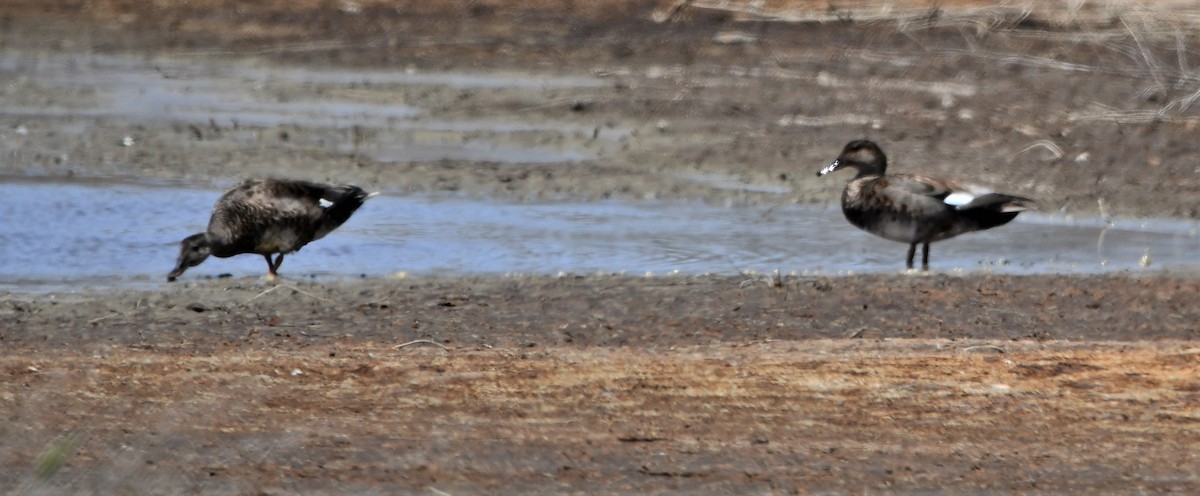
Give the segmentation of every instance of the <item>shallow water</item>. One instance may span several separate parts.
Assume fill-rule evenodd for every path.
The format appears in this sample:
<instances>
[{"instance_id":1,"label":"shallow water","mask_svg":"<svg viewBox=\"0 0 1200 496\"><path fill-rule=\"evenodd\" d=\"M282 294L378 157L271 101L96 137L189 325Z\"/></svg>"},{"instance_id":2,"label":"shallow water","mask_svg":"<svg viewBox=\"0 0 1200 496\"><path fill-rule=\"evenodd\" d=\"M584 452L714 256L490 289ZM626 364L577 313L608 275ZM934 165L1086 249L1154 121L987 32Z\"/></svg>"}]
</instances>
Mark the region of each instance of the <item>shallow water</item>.
<instances>
[{"instance_id":1,"label":"shallow water","mask_svg":"<svg viewBox=\"0 0 1200 496\"><path fill-rule=\"evenodd\" d=\"M577 162L594 158L583 150L561 150L554 147L505 146L504 138L515 133L592 136L609 141L628 135L630 131L618 128L600 130L597 126L541 120L516 122L499 118L438 118L425 109L398 101L363 101L326 94L330 90L356 85L389 85L501 89L535 89L590 88L607 84L598 78L495 73L425 73L408 70L377 71L260 67L248 63L228 61L218 64L166 58L139 58L97 55L62 57L40 55L24 57L0 53L0 79L56 90L49 101L0 103L0 115L16 117L123 118L137 121L140 125L167 124L221 129L250 146L262 145L256 133L239 136L236 129L273 129L282 126L329 130L370 129L386 131L380 145L353 149L381 161L434 162L445 160L480 160L508 163ZM463 134L470 133L470 137L457 136L453 146L420 140L420 131ZM331 151L346 152L345 146L330 145L328 137L313 131L313 142L301 143L305 146L328 146Z\"/></svg>"},{"instance_id":2,"label":"shallow water","mask_svg":"<svg viewBox=\"0 0 1200 496\"><path fill-rule=\"evenodd\" d=\"M286 259L281 271L285 278L387 277L400 272L419 274L591 273L668 274L767 272L834 274L874 272L893 273L902 270L906 246L870 236L849 226L837 209L799 206L723 207L692 203L636 203L598 202L513 203L445 196L384 195L371 200L343 227ZM178 240L205 227L211 206L222 191L211 189L100 182L48 182L0 179L0 194L12 207L0 219L0 290L39 291L92 287L157 286L163 284L177 254ZM1025 214L1008 226L933 244L931 258L938 271L991 271L1008 274L1109 272L1196 268L1200 242L1196 222L1161 220L1119 220L1110 229L1099 219L1072 220ZM212 258L181 277L185 281L231 274L235 277L260 277L266 269L260 256L244 255L227 259Z\"/></svg>"}]
</instances>

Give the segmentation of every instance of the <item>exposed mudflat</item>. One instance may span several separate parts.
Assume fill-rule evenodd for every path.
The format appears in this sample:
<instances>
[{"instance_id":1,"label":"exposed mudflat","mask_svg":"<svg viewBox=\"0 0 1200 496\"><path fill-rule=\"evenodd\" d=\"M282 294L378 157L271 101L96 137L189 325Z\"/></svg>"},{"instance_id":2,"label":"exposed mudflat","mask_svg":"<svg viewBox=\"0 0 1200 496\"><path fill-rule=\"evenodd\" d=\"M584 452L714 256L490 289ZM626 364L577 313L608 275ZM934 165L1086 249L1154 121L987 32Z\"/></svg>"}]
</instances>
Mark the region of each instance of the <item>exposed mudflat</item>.
<instances>
[{"instance_id":1,"label":"exposed mudflat","mask_svg":"<svg viewBox=\"0 0 1200 496\"><path fill-rule=\"evenodd\" d=\"M1158 271L1150 269L1087 275L966 274L825 276L438 276L309 279L300 274L275 287L238 271L232 279L193 277L172 285L0 293L0 438L0 491L21 494L612 494L1003 493L1200 492L1197 319L1200 283L1195 273ZM430 193L509 201L677 201L756 206L835 203L845 177L813 177L849 139L867 137L882 144L894 168L950 176L1037 198L1045 215L1200 218L1195 67L1193 8L1167 2L1149 11L1119 4L1023 13L976 2L834 8L824 2L767 2L758 10L733 4L629 2L220 2L177 3L38 1L0 4L0 175L22 181L107 181L211 187L261 173L356 183L396 196ZM181 212L183 227L205 212Z\"/></svg>"},{"instance_id":2,"label":"exposed mudflat","mask_svg":"<svg viewBox=\"0 0 1200 496\"><path fill-rule=\"evenodd\" d=\"M161 292L117 290L104 294L11 295L3 304L4 438L26 440L5 449L2 460L7 487L79 493L429 493L785 493L881 491L1087 493L1126 489L1195 491L1200 348L1196 347L1199 287L1193 276L977 276L788 277L781 284L737 278L688 277L466 278L271 285L252 279L179 284ZM65 468L45 482L33 478L36 455L66 432L79 437Z\"/></svg>"}]
</instances>

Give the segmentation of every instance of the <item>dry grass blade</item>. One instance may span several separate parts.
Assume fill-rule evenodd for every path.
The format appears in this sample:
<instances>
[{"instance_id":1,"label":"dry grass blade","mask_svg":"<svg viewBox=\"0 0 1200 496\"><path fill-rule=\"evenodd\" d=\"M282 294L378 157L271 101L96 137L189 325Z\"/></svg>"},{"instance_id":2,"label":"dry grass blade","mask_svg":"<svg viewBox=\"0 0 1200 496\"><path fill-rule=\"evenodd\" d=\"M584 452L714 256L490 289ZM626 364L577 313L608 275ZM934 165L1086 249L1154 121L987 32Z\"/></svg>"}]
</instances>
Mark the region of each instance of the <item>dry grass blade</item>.
<instances>
[{"instance_id":1,"label":"dry grass blade","mask_svg":"<svg viewBox=\"0 0 1200 496\"><path fill-rule=\"evenodd\" d=\"M861 88L875 90L894 90L931 93L937 95L947 95L959 97L973 97L977 92L977 87L972 84L968 84L938 81L917 81L898 79L868 78L840 78L825 72L820 72L815 79L818 86L836 88Z\"/></svg>"},{"instance_id":2,"label":"dry grass blade","mask_svg":"<svg viewBox=\"0 0 1200 496\"><path fill-rule=\"evenodd\" d=\"M1200 118L1179 116L1178 111L1167 113L1165 109L1155 110L1132 110L1128 111L1099 109L1099 110L1071 113L1067 117L1068 122L1084 122L1095 121L1112 122L1122 124L1142 124L1156 122L1193 123L1199 121Z\"/></svg>"},{"instance_id":3,"label":"dry grass blade","mask_svg":"<svg viewBox=\"0 0 1200 496\"><path fill-rule=\"evenodd\" d=\"M1051 152L1054 160L1061 159L1066 153L1055 143L1049 140L1040 140L1036 142L1018 152L1017 156L1036 148L1043 148Z\"/></svg>"},{"instance_id":4,"label":"dry grass blade","mask_svg":"<svg viewBox=\"0 0 1200 496\"><path fill-rule=\"evenodd\" d=\"M782 127L796 126L805 127L822 127L856 125L868 125L877 123L878 119L872 116L853 114L841 114L839 115L820 116L786 115L777 120L777 124Z\"/></svg>"},{"instance_id":5,"label":"dry grass blade","mask_svg":"<svg viewBox=\"0 0 1200 496\"><path fill-rule=\"evenodd\" d=\"M270 293L284 286L280 285L276 285L263 291L259 293L255 296L243 302L243 305L249 304L255 300Z\"/></svg>"},{"instance_id":6,"label":"dry grass blade","mask_svg":"<svg viewBox=\"0 0 1200 496\"><path fill-rule=\"evenodd\" d=\"M49 479L61 469L75 450L81 439L81 435L77 432L71 432L60 437L51 443L42 453L39 457L35 471L37 478L43 480Z\"/></svg>"},{"instance_id":7,"label":"dry grass blade","mask_svg":"<svg viewBox=\"0 0 1200 496\"><path fill-rule=\"evenodd\" d=\"M449 351L448 347L434 341L426 339L417 339L404 343L394 346L393 349L401 349L410 346L420 344L427 344L436 346L446 351Z\"/></svg>"},{"instance_id":8,"label":"dry grass blade","mask_svg":"<svg viewBox=\"0 0 1200 496\"><path fill-rule=\"evenodd\" d=\"M678 0L668 8L663 10L657 10L651 14L651 19L657 23L669 22L675 20L685 8L691 4L692 0Z\"/></svg>"},{"instance_id":9,"label":"dry grass blade","mask_svg":"<svg viewBox=\"0 0 1200 496\"><path fill-rule=\"evenodd\" d=\"M94 325L104 320L114 317L121 316L121 313L113 313L88 320L86 324Z\"/></svg>"},{"instance_id":10,"label":"dry grass blade","mask_svg":"<svg viewBox=\"0 0 1200 496\"><path fill-rule=\"evenodd\" d=\"M651 14L651 19L659 23L677 20L688 10L719 12L744 20L790 23L864 22L871 23L891 22L901 31L914 31L935 28L971 28L981 35L999 29L1006 29L1022 36L1069 37L1077 42L1080 36L1101 39L1119 35L1118 31L1127 31L1128 22L1136 21L1144 25L1139 32L1152 37L1167 37L1180 28L1195 31L1200 24L1195 7L1185 2L1160 3L1148 6L1140 2L1088 2L1084 0L1068 0L1064 2L996 2L990 5L976 6L931 4L911 2L851 2L829 3L827 8L816 8L811 2L774 2L768 7L764 2L752 0L727 0L705 1L679 0ZM1072 34L1054 30L1036 31L1028 29L1031 24L1072 28Z\"/></svg>"},{"instance_id":11,"label":"dry grass blade","mask_svg":"<svg viewBox=\"0 0 1200 496\"><path fill-rule=\"evenodd\" d=\"M1149 70L1149 74L1153 79L1159 90L1165 94L1168 90L1167 85L1162 75L1164 71L1160 62L1154 56L1139 30L1135 30L1130 24L1126 16L1121 16L1120 20L1134 42L1137 48L1142 61Z\"/></svg>"},{"instance_id":12,"label":"dry grass blade","mask_svg":"<svg viewBox=\"0 0 1200 496\"><path fill-rule=\"evenodd\" d=\"M284 284L279 284L263 291L242 303L244 305L248 304L280 288L287 288L301 294L327 303L331 301L322 297L302 290L293 286Z\"/></svg>"},{"instance_id":13,"label":"dry grass blade","mask_svg":"<svg viewBox=\"0 0 1200 496\"><path fill-rule=\"evenodd\" d=\"M1032 9L1025 5L1020 6L1002 5L982 7L968 7L949 9L938 7L896 7L889 3L873 6L841 9L831 6L827 9L797 8L765 9L757 2L705 2L683 1L674 4L664 12L655 13L652 18L659 23L677 18L682 10L691 9L728 13L743 19L760 21L794 23L861 22L895 22L907 28L919 28L948 24L997 25L1021 20L1030 15Z\"/></svg>"},{"instance_id":14,"label":"dry grass blade","mask_svg":"<svg viewBox=\"0 0 1200 496\"><path fill-rule=\"evenodd\" d=\"M970 353L978 351L984 351L998 353L1006 353L1005 349L1001 347L993 345L978 345L976 346L972 346L966 347L962 349L962 353Z\"/></svg>"}]
</instances>

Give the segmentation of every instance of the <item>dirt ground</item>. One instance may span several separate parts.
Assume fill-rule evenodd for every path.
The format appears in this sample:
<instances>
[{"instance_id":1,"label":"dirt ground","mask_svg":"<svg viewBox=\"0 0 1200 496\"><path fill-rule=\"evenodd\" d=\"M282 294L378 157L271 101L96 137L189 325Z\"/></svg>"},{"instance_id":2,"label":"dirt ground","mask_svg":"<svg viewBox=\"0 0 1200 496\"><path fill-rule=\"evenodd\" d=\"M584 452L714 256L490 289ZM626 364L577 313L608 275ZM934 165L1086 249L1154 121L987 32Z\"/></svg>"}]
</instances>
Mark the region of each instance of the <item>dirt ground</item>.
<instances>
[{"instance_id":1,"label":"dirt ground","mask_svg":"<svg viewBox=\"0 0 1200 496\"><path fill-rule=\"evenodd\" d=\"M280 286L243 278L183 282L151 290L103 289L60 294L0 294L0 439L0 491L19 494L558 494L1067 493L1199 492L1200 353L1196 333L1200 280L1196 274L1145 273L1082 276L898 275L827 277L608 276L287 280ZM850 139L869 136L891 153L894 167L960 177L1036 198L1050 212L1196 218L1200 151L1191 99L1200 89L1195 53L1194 8L1167 2L1147 11L1135 2L1023 11L973 2L844 2L686 3L633 2L111 1L29 0L0 4L0 51L25 56L102 53L268 65L578 75L612 81L600 87L559 89L346 88L366 101L390 96L429 109L433 117L487 116L595 127L594 133L529 133L519 143L585 150L593 157L579 164L384 161L365 154L290 145L279 136L320 135L370 145L389 139L386 130L282 128L249 146L230 128L189 129L108 118L73 135L47 132L67 117L1 117L8 175L129 177L201 182L272 172L358 183L392 192L439 191L512 198L684 199L731 203L834 202L841 181L811 177ZM87 94L55 95L2 66L4 103L64 105ZM317 98L312 87L274 88L282 98ZM142 147L120 155L111 147L133 133Z\"/></svg>"}]
</instances>

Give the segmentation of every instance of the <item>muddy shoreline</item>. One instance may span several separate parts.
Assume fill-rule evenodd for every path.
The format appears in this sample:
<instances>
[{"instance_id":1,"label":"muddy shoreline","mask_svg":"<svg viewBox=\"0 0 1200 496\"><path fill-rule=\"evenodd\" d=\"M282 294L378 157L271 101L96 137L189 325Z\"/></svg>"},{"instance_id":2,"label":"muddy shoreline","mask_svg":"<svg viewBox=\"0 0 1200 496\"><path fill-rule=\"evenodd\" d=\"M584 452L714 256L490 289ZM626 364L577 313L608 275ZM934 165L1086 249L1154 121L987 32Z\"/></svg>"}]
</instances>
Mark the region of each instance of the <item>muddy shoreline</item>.
<instances>
[{"instance_id":1,"label":"muddy shoreline","mask_svg":"<svg viewBox=\"0 0 1200 496\"><path fill-rule=\"evenodd\" d=\"M270 2L246 10L247 22L222 27L202 8L140 12L120 4L86 13L98 19L10 13L0 44L11 60L3 99L10 105L62 107L68 116L4 115L2 124L14 158L1 165L3 174L119 176L200 182L267 174L343 180L390 192L437 191L516 199L663 199L745 204L834 203L840 191L840 178L820 180L813 176L850 139L868 137L882 144L896 170L916 170L980 183L1036 199L1045 213L1200 219L1195 201L1200 150L1191 138L1198 119L1183 99L1193 91L1186 54L1173 51L1194 32L1169 24L1169 11L1137 18L1144 37L1106 25L1007 24L1002 15L991 29L967 31L955 23L914 28L882 22L798 24L754 21L696 11L673 22L650 21L657 3L617 2L622 8L571 13L549 5L522 11L496 5L461 19L453 8L360 5L360 13L324 12L330 6L296 6L297 16L277 16ZM257 101L412 106L435 131L383 124L331 125L298 121L276 125L244 125L236 117L154 122L143 115L69 116L114 98L86 85L47 85L23 75L65 57L84 70L74 77L86 80L91 56L131 56L150 79L171 82L214 71L226 94L246 93ZM418 75L508 73L535 78L585 78L595 83L577 87L521 87L375 83L351 75L341 82L246 78L245 72L272 70L388 71ZM493 128L436 130L436 124L480 121L534 126L520 133ZM446 146L492 150L468 158L445 153ZM506 147L537 150L544 158L504 157ZM1140 38L1146 58L1120 49ZM397 144L425 146L415 153L393 152ZM1174 26L1180 39L1150 36ZM357 21L384 26L356 32ZM126 136L136 140L131 150L118 146ZM311 33L303 43L285 33ZM77 32L54 44L45 38Z\"/></svg>"},{"instance_id":2,"label":"muddy shoreline","mask_svg":"<svg viewBox=\"0 0 1200 496\"><path fill-rule=\"evenodd\" d=\"M825 339L914 339L1044 341L1186 341L1196 339L1194 298L1200 291L1195 275L1010 276L981 274L939 275L871 275L844 277L779 276L537 276L377 279L332 283L286 280L279 287L254 277L179 283L154 291L113 289L80 293L5 294L3 311L10 325L3 339L12 345L33 346L40 342L85 350L90 346L156 346L159 339L210 346L240 338L248 329L296 334L285 329L321 328L326 337L356 341L428 339L454 347L584 346L657 348L745 341Z\"/></svg>"},{"instance_id":3,"label":"muddy shoreline","mask_svg":"<svg viewBox=\"0 0 1200 496\"><path fill-rule=\"evenodd\" d=\"M682 494L1199 492L1197 445L1197 274L1145 271L1088 276L967 274L823 276L565 276L363 278L351 281L288 279L276 287L252 277L194 280L152 289L109 288L49 293L0 293L0 437L17 441L0 450L0 492L20 494ZM882 143L896 168L964 178L1037 199L1046 213L1200 219L1196 113L1183 100L1195 91L1194 54L1174 50L1198 36L1168 7L1110 12L963 12L979 3L954 1L935 12L922 4L884 19L864 7L841 12L809 2L767 2L772 15L798 6L819 21L794 21L755 12L655 2L231 2L211 0L155 5L117 0L81 3L67 0L0 4L0 176L51 181L112 178L206 186L264 174L356 183L392 194L435 192L511 200L683 200L735 205L836 202L843 180L812 177L849 139L867 137ZM195 114L144 103L165 96L206 104ZM352 110L345 118L289 113L295 104ZM473 84L448 84L446 74L475 78ZM511 81L574 81L530 86Z\"/></svg>"}]
</instances>

